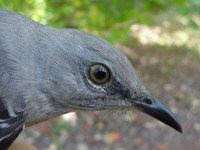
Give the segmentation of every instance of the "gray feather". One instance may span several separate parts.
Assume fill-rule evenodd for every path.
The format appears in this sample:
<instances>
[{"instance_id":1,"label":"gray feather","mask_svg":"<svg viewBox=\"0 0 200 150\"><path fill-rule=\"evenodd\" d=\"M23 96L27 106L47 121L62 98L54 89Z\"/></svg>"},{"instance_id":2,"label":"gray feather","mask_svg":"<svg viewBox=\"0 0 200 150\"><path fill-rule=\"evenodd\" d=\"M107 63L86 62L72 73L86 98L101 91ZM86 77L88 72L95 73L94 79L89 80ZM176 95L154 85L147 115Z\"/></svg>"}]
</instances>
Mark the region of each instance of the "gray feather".
<instances>
[{"instance_id":1,"label":"gray feather","mask_svg":"<svg viewBox=\"0 0 200 150\"><path fill-rule=\"evenodd\" d=\"M16 112L24 110L27 115L26 124L30 125L76 109L84 102L89 105L94 105L92 101L96 99L95 103L103 103L105 98L109 103L111 98L113 100L113 104L103 104L99 109L106 107L111 107L115 105L123 105L121 98L124 97L123 93L134 96L143 95L147 92L141 82L134 69L125 56L109 43L88 33L72 29L57 29L42 25L24 16L4 10L0 10L0 94L5 105L12 106L13 110ZM96 87L88 83L88 78L85 72L87 71L89 64L96 62L103 63L113 70L114 82L110 87L99 87L100 89L95 89Z\"/></svg>"}]
</instances>

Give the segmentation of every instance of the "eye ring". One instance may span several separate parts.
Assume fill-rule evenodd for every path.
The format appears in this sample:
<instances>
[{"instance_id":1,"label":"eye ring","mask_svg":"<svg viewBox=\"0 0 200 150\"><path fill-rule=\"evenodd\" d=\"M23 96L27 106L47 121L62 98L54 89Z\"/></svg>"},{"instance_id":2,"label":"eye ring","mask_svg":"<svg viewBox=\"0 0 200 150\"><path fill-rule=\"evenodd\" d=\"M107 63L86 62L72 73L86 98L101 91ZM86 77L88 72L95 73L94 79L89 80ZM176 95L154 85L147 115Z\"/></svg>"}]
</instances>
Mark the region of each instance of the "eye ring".
<instances>
[{"instance_id":1,"label":"eye ring","mask_svg":"<svg viewBox=\"0 0 200 150\"><path fill-rule=\"evenodd\" d=\"M89 71L89 76L93 83L94 82L96 84L100 85L104 84L110 80L110 74L111 76L110 71L105 65L101 64L92 64L94 65L90 66Z\"/></svg>"}]
</instances>

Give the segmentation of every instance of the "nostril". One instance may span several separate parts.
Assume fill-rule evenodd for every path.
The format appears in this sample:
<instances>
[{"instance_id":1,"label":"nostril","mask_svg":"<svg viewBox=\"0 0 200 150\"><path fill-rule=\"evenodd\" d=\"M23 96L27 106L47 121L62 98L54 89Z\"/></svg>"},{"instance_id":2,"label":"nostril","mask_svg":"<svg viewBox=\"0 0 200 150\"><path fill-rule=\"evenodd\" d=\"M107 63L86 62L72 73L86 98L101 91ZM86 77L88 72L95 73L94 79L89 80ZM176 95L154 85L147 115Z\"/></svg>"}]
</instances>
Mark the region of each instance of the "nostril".
<instances>
[{"instance_id":1,"label":"nostril","mask_svg":"<svg viewBox=\"0 0 200 150\"><path fill-rule=\"evenodd\" d=\"M153 104L152 100L148 99L146 99L144 100L146 104L151 105Z\"/></svg>"}]
</instances>

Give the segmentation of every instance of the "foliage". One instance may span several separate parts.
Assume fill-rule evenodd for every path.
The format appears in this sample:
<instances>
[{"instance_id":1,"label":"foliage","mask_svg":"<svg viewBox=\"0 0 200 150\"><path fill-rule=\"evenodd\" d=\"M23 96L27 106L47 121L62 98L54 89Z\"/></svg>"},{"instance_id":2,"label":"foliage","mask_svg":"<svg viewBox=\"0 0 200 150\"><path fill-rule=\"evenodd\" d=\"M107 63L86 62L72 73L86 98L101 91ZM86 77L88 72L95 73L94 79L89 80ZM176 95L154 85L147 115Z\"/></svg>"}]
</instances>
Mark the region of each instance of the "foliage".
<instances>
[{"instance_id":1,"label":"foliage","mask_svg":"<svg viewBox=\"0 0 200 150\"><path fill-rule=\"evenodd\" d=\"M18 12L27 15L35 20L40 22L44 24L50 25L61 28L66 27L71 27L80 29L92 32L97 35L107 39L111 42L122 41L120 42L125 42L128 33L130 28L131 24L136 22L142 24L150 24L154 23L155 16L164 12L170 12L186 16L192 14L200 14L200 0L167 0L125 0L124 1L118 0L57 0L59 1L51 0L22 0L18 1L12 0L0 0L0 8L6 9ZM193 20L189 20L189 24L192 28L197 26Z\"/></svg>"}]
</instances>

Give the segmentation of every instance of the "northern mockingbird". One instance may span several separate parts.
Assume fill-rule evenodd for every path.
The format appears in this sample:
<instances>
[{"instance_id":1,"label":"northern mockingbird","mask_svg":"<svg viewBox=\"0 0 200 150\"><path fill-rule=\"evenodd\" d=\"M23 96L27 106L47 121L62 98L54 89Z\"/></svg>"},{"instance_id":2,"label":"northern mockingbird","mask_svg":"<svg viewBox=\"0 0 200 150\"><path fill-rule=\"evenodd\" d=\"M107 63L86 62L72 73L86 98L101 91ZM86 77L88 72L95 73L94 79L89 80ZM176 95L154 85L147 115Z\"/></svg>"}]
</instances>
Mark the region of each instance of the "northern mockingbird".
<instances>
[{"instance_id":1,"label":"northern mockingbird","mask_svg":"<svg viewBox=\"0 0 200 150\"><path fill-rule=\"evenodd\" d=\"M57 29L49 26L45 26L17 13L4 10L0 10L0 148L5 149L14 141L23 129L24 126L29 126L68 112L79 110L86 110L125 109L138 109L144 112L166 124L178 131L182 132L181 126L176 117L155 98L149 93L143 85L135 70L129 61L122 53L109 43L95 36L85 32L73 29Z\"/></svg>"}]
</instances>

